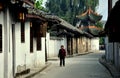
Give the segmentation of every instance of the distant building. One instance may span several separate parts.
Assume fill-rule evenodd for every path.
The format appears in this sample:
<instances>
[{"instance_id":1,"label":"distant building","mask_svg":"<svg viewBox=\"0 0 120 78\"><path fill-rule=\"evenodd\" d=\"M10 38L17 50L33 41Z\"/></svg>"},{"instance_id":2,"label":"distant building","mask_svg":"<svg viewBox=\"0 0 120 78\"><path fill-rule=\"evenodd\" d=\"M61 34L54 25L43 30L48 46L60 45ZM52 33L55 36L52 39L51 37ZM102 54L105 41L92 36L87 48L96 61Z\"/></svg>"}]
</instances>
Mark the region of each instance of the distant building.
<instances>
[{"instance_id":1,"label":"distant building","mask_svg":"<svg viewBox=\"0 0 120 78\"><path fill-rule=\"evenodd\" d=\"M94 36L98 36L100 31L102 31L102 29L96 26L95 27L95 23L101 20L102 19L102 15L99 14L95 12L90 8L86 10L87 11L83 13L77 16L76 16L80 21L81 22L77 24L79 24L79 27L78 28L84 31L89 33Z\"/></svg>"}]
</instances>

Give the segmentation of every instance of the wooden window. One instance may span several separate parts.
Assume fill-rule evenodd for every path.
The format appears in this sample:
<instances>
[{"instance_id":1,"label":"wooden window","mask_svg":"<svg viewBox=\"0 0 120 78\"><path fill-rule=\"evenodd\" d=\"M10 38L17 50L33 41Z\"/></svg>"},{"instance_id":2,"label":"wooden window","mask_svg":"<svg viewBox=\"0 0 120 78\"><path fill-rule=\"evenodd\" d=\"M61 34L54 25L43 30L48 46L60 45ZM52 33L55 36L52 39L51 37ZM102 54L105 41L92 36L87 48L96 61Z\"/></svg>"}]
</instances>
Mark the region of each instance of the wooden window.
<instances>
[{"instance_id":1,"label":"wooden window","mask_svg":"<svg viewBox=\"0 0 120 78\"><path fill-rule=\"evenodd\" d=\"M2 25L0 23L0 53L2 53Z\"/></svg>"},{"instance_id":2,"label":"wooden window","mask_svg":"<svg viewBox=\"0 0 120 78\"><path fill-rule=\"evenodd\" d=\"M41 37L40 26L38 26L37 29L37 50L41 50Z\"/></svg>"},{"instance_id":3,"label":"wooden window","mask_svg":"<svg viewBox=\"0 0 120 78\"><path fill-rule=\"evenodd\" d=\"M30 53L33 53L33 27L30 27Z\"/></svg>"},{"instance_id":4,"label":"wooden window","mask_svg":"<svg viewBox=\"0 0 120 78\"><path fill-rule=\"evenodd\" d=\"M37 50L41 50L41 37L39 37L41 36L37 37Z\"/></svg>"},{"instance_id":5,"label":"wooden window","mask_svg":"<svg viewBox=\"0 0 120 78\"><path fill-rule=\"evenodd\" d=\"M25 41L25 26L24 22L21 22L21 43L24 43Z\"/></svg>"}]
</instances>

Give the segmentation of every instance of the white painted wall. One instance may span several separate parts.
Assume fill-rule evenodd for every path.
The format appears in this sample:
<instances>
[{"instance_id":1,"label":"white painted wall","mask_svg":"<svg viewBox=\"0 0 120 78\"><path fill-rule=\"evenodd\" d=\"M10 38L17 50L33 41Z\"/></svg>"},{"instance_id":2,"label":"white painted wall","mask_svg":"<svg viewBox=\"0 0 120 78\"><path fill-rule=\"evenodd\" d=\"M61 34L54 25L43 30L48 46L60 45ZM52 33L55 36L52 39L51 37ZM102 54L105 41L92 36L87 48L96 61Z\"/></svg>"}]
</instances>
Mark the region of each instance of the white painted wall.
<instances>
[{"instance_id":1,"label":"white painted wall","mask_svg":"<svg viewBox=\"0 0 120 78\"><path fill-rule=\"evenodd\" d=\"M106 59L108 62L109 57L108 46L108 37L105 37L105 51Z\"/></svg>"},{"instance_id":2,"label":"white painted wall","mask_svg":"<svg viewBox=\"0 0 120 78\"><path fill-rule=\"evenodd\" d=\"M113 43L110 43L107 36L105 39L105 51L106 59L108 62L112 62L114 58L113 49L114 51L113 47Z\"/></svg>"},{"instance_id":3,"label":"white painted wall","mask_svg":"<svg viewBox=\"0 0 120 78\"><path fill-rule=\"evenodd\" d=\"M41 51L37 51L37 60L36 60L38 64L38 66L41 65L45 65L45 38L43 36L41 40L43 41L41 41L42 43L42 47Z\"/></svg>"},{"instance_id":4,"label":"white painted wall","mask_svg":"<svg viewBox=\"0 0 120 78\"><path fill-rule=\"evenodd\" d=\"M9 35L9 48L8 61L8 65L9 63L8 68L8 78L13 78L13 44L12 40L13 42L12 35L12 25L13 23L12 16L10 16L9 12L7 18L9 16L7 23L8 23L9 29L9 33L8 31Z\"/></svg>"},{"instance_id":5,"label":"white painted wall","mask_svg":"<svg viewBox=\"0 0 120 78\"><path fill-rule=\"evenodd\" d=\"M113 43L108 43L108 50L109 54L108 52L109 60L109 61L113 61L113 57L114 59L113 54Z\"/></svg>"},{"instance_id":6,"label":"white painted wall","mask_svg":"<svg viewBox=\"0 0 120 78\"><path fill-rule=\"evenodd\" d=\"M3 44L2 42L3 48L2 47L3 50L1 54L0 52L0 59L1 57L0 62L0 78L4 78L4 33L2 34L3 36L2 35L3 39ZM1 20L0 18L0 24L2 24L2 32L4 32L4 28L3 19L3 12L0 12L0 16Z\"/></svg>"},{"instance_id":7,"label":"white painted wall","mask_svg":"<svg viewBox=\"0 0 120 78\"><path fill-rule=\"evenodd\" d=\"M62 43L63 46L64 44L64 49L67 51L67 37L64 37ZM66 53L67 53L68 52L66 52Z\"/></svg>"},{"instance_id":8,"label":"white painted wall","mask_svg":"<svg viewBox=\"0 0 120 78\"><path fill-rule=\"evenodd\" d=\"M42 49L39 51L37 51L36 44L37 46L36 39L35 37L33 40L33 53L30 53L30 26L29 22L26 22L25 25L25 43L21 43L21 34L20 30L21 26L20 28L20 23L16 23L15 33L16 31L15 35L16 41L15 40L16 47L15 45L16 51L15 49L16 55L16 68L15 66L16 70L17 73L17 70L18 66L22 66L26 65L26 68L39 67L40 65L44 65L45 63L45 38L40 39L43 41L41 41L42 43Z\"/></svg>"},{"instance_id":9,"label":"white painted wall","mask_svg":"<svg viewBox=\"0 0 120 78\"><path fill-rule=\"evenodd\" d=\"M120 43L118 43L118 60L119 72L120 70Z\"/></svg>"},{"instance_id":10,"label":"white painted wall","mask_svg":"<svg viewBox=\"0 0 120 78\"><path fill-rule=\"evenodd\" d=\"M61 45L64 45L64 47L67 51L67 41L66 37L59 39L55 38L57 39L50 38L50 34L48 32L47 34L47 38L46 36L47 42L47 56L48 58L53 57L57 57L58 55L59 50Z\"/></svg>"},{"instance_id":11,"label":"white painted wall","mask_svg":"<svg viewBox=\"0 0 120 78\"><path fill-rule=\"evenodd\" d=\"M114 63L117 69L119 69L119 43L115 42L114 45Z\"/></svg>"},{"instance_id":12,"label":"white painted wall","mask_svg":"<svg viewBox=\"0 0 120 78\"><path fill-rule=\"evenodd\" d=\"M0 19L1 17L0 22L1 25L2 23L2 41L3 39L2 44L2 50L3 50L1 54L0 52L0 58L1 56L0 63L1 63L0 66L0 78L13 78L12 75L12 25L11 27L12 23L11 25L12 20L10 16L9 11L7 8L4 12L4 14L1 10L0 15Z\"/></svg>"},{"instance_id":13,"label":"white painted wall","mask_svg":"<svg viewBox=\"0 0 120 78\"><path fill-rule=\"evenodd\" d=\"M49 45L49 50L48 57L54 57L58 55L59 50L60 46L62 43L61 44L62 40L50 40L49 43L50 47Z\"/></svg>"},{"instance_id":14,"label":"white painted wall","mask_svg":"<svg viewBox=\"0 0 120 78\"><path fill-rule=\"evenodd\" d=\"M2 64L4 64L3 69L3 73L4 77L2 78L13 78L12 75L13 77L12 72L12 25L11 27L12 23L11 25L12 20L9 12L9 9L6 9L3 15L2 14L3 18L3 21L2 19L3 25L2 23L3 27L3 50L4 58L3 59L4 63Z\"/></svg>"},{"instance_id":15,"label":"white painted wall","mask_svg":"<svg viewBox=\"0 0 120 78\"><path fill-rule=\"evenodd\" d=\"M49 44L50 40L50 33L46 33L46 40L47 52L47 57L49 57L49 50L50 42Z\"/></svg>"},{"instance_id":16,"label":"white painted wall","mask_svg":"<svg viewBox=\"0 0 120 78\"><path fill-rule=\"evenodd\" d=\"M45 38L43 38L41 39L42 45L42 47L40 51L37 51L37 47L36 44L37 46L36 39L35 37L33 40L33 53L29 54L31 55L31 58L28 59L30 62L33 68L34 67L38 67L42 65L45 65Z\"/></svg>"},{"instance_id":17,"label":"white painted wall","mask_svg":"<svg viewBox=\"0 0 120 78\"><path fill-rule=\"evenodd\" d=\"M99 38L94 38L92 39L91 40L91 50L99 50Z\"/></svg>"},{"instance_id":18,"label":"white painted wall","mask_svg":"<svg viewBox=\"0 0 120 78\"><path fill-rule=\"evenodd\" d=\"M29 40L30 36L30 27L29 26L25 24L25 43L21 43L21 27L20 23L16 23L15 26L15 53L16 59L15 57L16 68L15 66L16 70L17 73L17 66L21 65L20 66L26 65L27 61L26 63L27 60L26 58L28 53L29 52L30 52L29 48L30 44L30 38Z\"/></svg>"}]
</instances>

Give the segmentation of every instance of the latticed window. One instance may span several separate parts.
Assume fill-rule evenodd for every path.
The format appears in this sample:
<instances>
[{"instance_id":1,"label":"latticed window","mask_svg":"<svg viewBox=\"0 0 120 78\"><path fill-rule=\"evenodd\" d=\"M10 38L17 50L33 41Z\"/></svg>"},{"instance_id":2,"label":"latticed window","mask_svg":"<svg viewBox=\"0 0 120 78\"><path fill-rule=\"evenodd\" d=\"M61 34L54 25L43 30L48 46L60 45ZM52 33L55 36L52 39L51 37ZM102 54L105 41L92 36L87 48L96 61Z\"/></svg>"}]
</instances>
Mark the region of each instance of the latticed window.
<instances>
[{"instance_id":1,"label":"latticed window","mask_svg":"<svg viewBox=\"0 0 120 78\"><path fill-rule=\"evenodd\" d=\"M30 53L33 53L33 27L30 27Z\"/></svg>"},{"instance_id":2,"label":"latticed window","mask_svg":"<svg viewBox=\"0 0 120 78\"><path fill-rule=\"evenodd\" d=\"M40 31L41 27L40 29L40 24L35 22L33 22L33 36L36 40L36 50L41 50L41 42L42 32Z\"/></svg>"},{"instance_id":3,"label":"latticed window","mask_svg":"<svg viewBox=\"0 0 120 78\"><path fill-rule=\"evenodd\" d=\"M37 28L38 28L37 31L37 50L41 50L41 33L39 25Z\"/></svg>"},{"instance_id":4,"label":"latticed window","mask_svg":"<svg viewBox=\"0 0 120 78\"><path fill-rule=\"evenodd\" d=\"M0 23L0 54L2 51L2 25Z\"/></svg>"},{"instance_id":5,"label":"latticed window","mask_svg":"<svg viewBox=\"0 0 120 78\"><path fill-rule=\"evenodd\" d=\"M24 22L21 22L21 43L24 43L25 41L25 27Z\"/></svg>"}]
</instances>

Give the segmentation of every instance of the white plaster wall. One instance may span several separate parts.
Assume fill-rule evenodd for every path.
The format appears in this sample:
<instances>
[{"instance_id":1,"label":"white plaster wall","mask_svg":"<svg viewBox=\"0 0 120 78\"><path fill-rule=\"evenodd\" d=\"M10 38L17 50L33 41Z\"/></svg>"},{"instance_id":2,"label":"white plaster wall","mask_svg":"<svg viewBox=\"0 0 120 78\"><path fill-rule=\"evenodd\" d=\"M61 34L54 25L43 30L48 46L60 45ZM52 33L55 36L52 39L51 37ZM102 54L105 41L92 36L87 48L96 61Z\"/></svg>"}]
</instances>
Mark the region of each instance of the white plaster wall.
<instances>
[{"instance_id":1,"label":"white plaster wall","mask_svg":"<svg viewBox=\"0 0 120 78\"><path fill-rule=\"evenodd\" d=\"M91 50L99 50L99 38L94 38L92 39L91 40Z\"/></svg>"},{"instance_id":2,"label":"white plaster wall","mask_svg":"<svg viewBox=\"0 0 120 78\"><path fill-rule=\"evenodd\" d=\"M65 36L62 41L62 46L63 44L65 49L67 52L67 38Z\"/></svg>"},{"instance_id":3,"label":"white plaster wall","mask_svg":"<svg viewBox=\"0 0 120 78\"><path fill-rule=\"evenodd\" d=\"M42 47L40 51L37 51L37 46L35 45L37 45L36 41L37 43L36 38L33 38L33 53L30 53L30 50L29 53L27 55L27 67L31 67L29 68L34 67L40 67L41 65L45 65L45 38L42 38L41 41L42 42L41 45L42 43L41 47Z\"/></svg>"},{"instance_id":4,"label":"white plaster wall","mask_svg":"<svg viewBox=\"0 0 120 78\"><path fill-rule=\"evenodd\" d=\"M47 38L46 36L47 44L47 56L48 58L53 57L57 57L58 55L59 50L61 45L64 45L64 47L67 51L67 41L66 37L65 37L61 39L50 39L50 35L51 34L47 33Z\"/></svg>"},{"instance_id":5,"label":"white plaster wall","mask_svg":"<svg viewBox=\"0 0 120 78\"><path fill-rule=\"evenodd\" d=\"M59 46L60 44L61 45L60 41L61 43L61 40L50 40L49 43L50 47L49 45L49 52L48 57L55 57L55 54L57 54L59 50L58 51L59 47ZM58 45L56 45L57 43Z\"/></svg>"},{"instance_id":6,"label":"white plaster wall","mask_svg":"<svg viewBox=\"0 0 120 78\"><path fill-rule=\"evenodd\" d=\"M54 56L58 56L59 48L60 50L60 45L62 44L62 40L55 40L54 43L55 41L54 46Z\"/></svg>"},{"instance_id":7,"label":"white plaster wall","mask_svg":"<svg viewBox=\"0 0 120 78\"><path fill-rule=\"evenodd\" d=\"M120 42L118 45L118 60L119 72L120 70Z\"/></svg>"},{"instance_id":8,"label":"white plaster wall","mask_svg":"<svg viewBox=\"0 0 120 78\"><path fill-rule=\"evenodd\" d=\"M14 56L16 56L15 61L16 59L16 72L17 70L17 66L20 66L18 65L22 66L27 64L27 56L30 51L29 47L30 45L30 38L29 40L30 36L30 26L29 28L28 23L25 23L25 42L23 43L21 43L21 27L20 23L16 23L15 28L15 51L16 55Z\"/></svg>"},{"instance_id":9,"label":"white plaster wall","mask_svg":"<svg viewBox=\"0 0 120 78\"><path fill-rule=\"evenodd\" d=\"M7 56L8 57L8 60L7 63L6 63L7 65L5 67L8 66L8 77L7 78L13 78L13 71L12 71L13 69L12 67L13 67L13 64L12 64L13 62L12 61L13 59L12 59L12 54L13 53L12 50L13 50L12 48L14 48L12 47L12 17L10 16L10 13L9 10L7 10L7 19L6 19L6 15L5 14L4 23L8 23L6 25L7 27L8 36L7 36L8 42L6 46L8 46L8 51L7 52L8 52L8 56ZM6 21L7 20L7 21ZM6 74L6 73L5 74Z\"/></svg>"},{"instance_id":10,"label":"white plaster wall","mask_svg":"<svg viewBox=\"0 0 120 78\"><path fill-rule=\"evenodd\" d=\"M82 37L82 46L83 46L82 48L85 52L86 48L86 37Z\"/></svg>"},{"instance_id":11,"label":"white plaster wall","mask_svg":"<svg viewBox=\"0 0 120 78\"><path fill-rule=\"evenodd\" d=\"M0 18L0 24L2 24L2 33L3 31L2 36L3 40L2 38L3 42L2 44L3 50L1 54L0 52L0 57L1 57L0 61L1 65L0 63L0 70L1 68L0 72L1 76L0 74L0 78L13 78L12 75L12 25L11 27L12 23L11 25L11 20L10 16L9 11L7 8L6 10L3 14L3 12L0 12L0 16L1 20Z\"/></svg>"},{"instance_id":12,"label":"white plaster wall","mask_svg":"<svg viewBox=\"0 0 120 78\"><path fill-rule=\"evenodd\" d=\"M88 50L91 50L91 39L88 39Z\"/></svg>"},{"instance_id":13,"label":"white plaster wall","mask_svg":"<svg viewBox=\"0 0 120 78\"><path fill-rule=\"evenodd\" d=\"M0 78L11 78L12 74L11 70L12 68L11 56L12 52L11 54L10 43L11 32L10 34L11 26L11 24L10 26L11 22L9 16L9 11L7 10L3 13L1 10L0 15L0 19L1 17L0 22L1 25L2 23L2 41L3 39L2 44L2 50L3 50L1 54L0 52L0 57L1 57L0 61L1 65L0 63L0 70L1 68L0 72L1 76L0 74Z\"/></svg>"},{"instance_id":14,"label":"white plaster wall","mask_svg":"<svg viewBox=\"0 0 120 78\"><path fill-rule=\"evenodd\" d=\"M3 46L2 50L3 49L2 53L0 53L0 59L1 57L0 62L0 78L4 78L4 33L2 33L3 37L2 35L3 39L2 48ZM3 19L3 12L0 12L0 24L2 24L2 32L4 32L4 28Z\"/></svg>"},{"instance_id":15,"label":"white plaster wall","mask_svg":"<svg viewBox=\"0 0 120 78\"><path fill-rule=\"evenodd\" d=\"M13 20L12 22L12 18L9 14L9 18L7 19L9 19L8 24L9 22L9 48L8 61L8 65L9 63L8 68L8 78L13 78L13 44L12 40L13 42L12 35L12 26Z\"/></svg>"},{"instance_id":16,"label":"white plaster wall","mask_svg":"<svg viewBox=\"0 0 120 78\"><path fill-rule=\"evenodd\" d=\"M108 52L109 59L108 57L109 61L111 61L112 63L113 59L113 43L108 43L108 50L109 54Z\"/></svg>"},{"instance_id":17,"label":"white plaster wall","mask_svg":"<svg viewBox=\"0 0 120 78\"><path fill-rule=\"evenodd\" d=\"M29 51L26 56L27 60L26 59L27 64L27 68L31 68L34 67L35 59L35 52L31 53L29 52L31 51Z\"/></svg>"},{"instance_id":18,"label":"white plaster wall","mask_svg":"<svg viewBox=\"0 0 120 78\"><path fill-rule=\"evenodd\" d=\"M119 43L115 42L114 45L114 63L117 69L119 69Z\"/></svg>"},{"instance_id":19,"label":"white plaster wall","mask_svg":"<svg viewBox=\"0 0 120 78\"><path fill-rule=\"evenodd\" d=\"M105 37L105 53L107 61L109 60L109 56L108 47L108 37Z\"/></svg>"},{"instance_id":20,"label":"white plaster wall","mask_svg":"<svg viewBox=\"0 0 120 78\"><path fill-rule=\"evenodd\" d=\"M50 42L49 44L50 40L50 33L47 32L46 35L46 40L47 52L47 57L49 57L49 50Z\"/></svg>"},{"instance_id":21,"label":"white plaster wall","mask_svg":"<svg viewBox=\"0 0 120 78\"><path fill-rule=\"evenodd\" d=\"M42 43L42 49L39 51L37 51L37 56L36 61L38 66L45 65L45 38L42 37L41 41Z\"/></svg>"},{"instance_id":22,"label":"white plaster wall","mask_svg":"<svg viewBox=\"0 0 120 78\"><path fill-rule=\"evenodd\" d=\"M30 53L30 22L26 22L25 25L25 43L21 43L23 44L20 46L24 46L20 48L23 48L23 52L25 52L24 55L24 63L26 66L26 68L28 68L32 67L34 60L33 61L34 56L34 52L32 53ZM24 50L25 49L27 50Z\"/></svg>"},{"instance_id":23,"label":"white plaster wall","mask_svg":"<svg viewBox=\"0 0 120 78\"><path fill-rule=\"evenodd\" d=\"M30 26L29 22L26 22L25 27L25 43L21 43L20 27L19 24L20 26L19 22L18 25L17 23L18 27L16 27L16 70L18 65L24 66L22 65L26 65L27 68L38 67L45 64L45 38L42 38L41 40L42 44L41 42L42 49L39 51L37 51L37 45L36 47L37 43L36 38L33 38L33 53L30 53Z\"/></svg>"}]
</instances>

